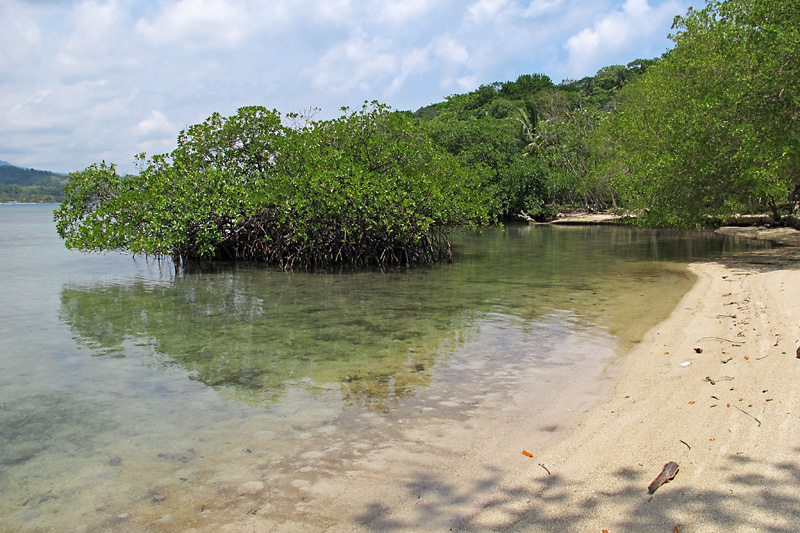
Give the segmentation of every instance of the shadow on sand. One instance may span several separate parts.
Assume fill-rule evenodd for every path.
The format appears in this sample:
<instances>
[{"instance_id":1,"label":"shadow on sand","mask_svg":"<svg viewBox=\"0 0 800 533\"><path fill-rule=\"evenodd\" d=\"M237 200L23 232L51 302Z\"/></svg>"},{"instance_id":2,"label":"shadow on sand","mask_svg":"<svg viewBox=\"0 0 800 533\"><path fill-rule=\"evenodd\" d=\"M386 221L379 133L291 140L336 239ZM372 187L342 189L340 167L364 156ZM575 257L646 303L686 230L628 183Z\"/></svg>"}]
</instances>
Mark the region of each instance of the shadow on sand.
<instances>
[{"instance_id":1,"label":"shadow on sand","mask_svg":"<svg viewBox=\"0 0 800 533\"><path fill-rule=\"evenodd\" d=\"M523 486L503 489L498 473L488 472L484 480L471 487L461 488L451 481L419 471L406 486L409 499L419 501L411 515L404 519L393 518L393 510L380 502L371 502L356 519L364 530L380 532L417 530L570 532L586 530L587 517L603 516L602 508L609 503L620 513L607 515L609 523L602 526L612 532L672 532L676 525L681 533L699 531L755 531L767 533L796 533L800 527L800 448L795 448L793 460L766 463L741 454L728 455L720 472L707 472L718 477L717 488L712 490L681 489L680 474L651 497L646 490L654 474L635 468L624 468L613 473L618 482L614 490L587 486L584 482L569 481L554 471L550 476L544 471L533 473ZM461 515L456 511L470 501L483 501L478 512L470 516Z\"/></svg>"}]
</instances>

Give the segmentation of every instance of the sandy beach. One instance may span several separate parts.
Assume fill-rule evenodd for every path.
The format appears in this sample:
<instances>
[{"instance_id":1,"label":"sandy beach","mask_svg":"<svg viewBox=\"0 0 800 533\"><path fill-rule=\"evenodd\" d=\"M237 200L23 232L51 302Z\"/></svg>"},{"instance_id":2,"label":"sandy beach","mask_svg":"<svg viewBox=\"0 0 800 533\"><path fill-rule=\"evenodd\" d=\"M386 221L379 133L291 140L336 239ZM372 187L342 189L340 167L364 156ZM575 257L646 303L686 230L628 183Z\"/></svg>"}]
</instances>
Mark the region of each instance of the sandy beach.
<instances>
[{"instance_id":1,"label":"sandy beach","mask_svg":"<svg viewBox=\"0 0 800 533\"><path fill-rule=\"evenodd\" d=\"M497 493L497 498L470 520L470 529L496 529L528 531L661 532L764 532L800 532L800 302L800 253L792 246L735 256L724 263L694 264L689 267L699 278L668 319L647 333L642 342L625 357L624 369L610 400L590 409L564 441L534 453L528 469ZM797 245L797 231L742 229L726 230ZM673 479L648 495L648 487L670 460L680 468Z\"/></svg>"}]
</instances>

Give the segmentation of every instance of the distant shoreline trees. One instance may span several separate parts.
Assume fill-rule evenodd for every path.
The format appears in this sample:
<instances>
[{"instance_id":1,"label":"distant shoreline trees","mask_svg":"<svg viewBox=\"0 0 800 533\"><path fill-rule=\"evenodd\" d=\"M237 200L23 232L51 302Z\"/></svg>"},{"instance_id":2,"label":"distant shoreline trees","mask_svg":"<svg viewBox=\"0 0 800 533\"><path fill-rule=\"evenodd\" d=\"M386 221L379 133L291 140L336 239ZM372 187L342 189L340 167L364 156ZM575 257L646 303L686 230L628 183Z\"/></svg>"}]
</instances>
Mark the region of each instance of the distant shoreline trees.
<instances>
[{"instance_id":1,"label":"distant shoreline trees","mask_svg":"<svg viewBox=\"0 0 800 533\"><path fill-rule=\"evenodd\" d=\"M2 164L0 168L0 203L14 202L19 203L46 203L60 202L64 200L64 188L67 182L67 176L56 174L52 172L17 167L9 164Z\"/></svg>"}]
</instances>

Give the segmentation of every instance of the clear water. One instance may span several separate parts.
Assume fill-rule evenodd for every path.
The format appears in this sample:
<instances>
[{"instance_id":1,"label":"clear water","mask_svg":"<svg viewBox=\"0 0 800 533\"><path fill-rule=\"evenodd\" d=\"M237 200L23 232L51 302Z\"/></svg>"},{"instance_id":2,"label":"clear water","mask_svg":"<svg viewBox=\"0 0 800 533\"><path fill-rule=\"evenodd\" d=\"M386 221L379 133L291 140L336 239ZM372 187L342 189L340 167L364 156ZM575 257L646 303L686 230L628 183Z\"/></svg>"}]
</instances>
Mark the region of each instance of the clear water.
<instances>
[{"instance_id":1,"label":"clear water","mask_svg":"<svg viewBox=\"0 0 800 533\"><path fill-rule=\"evenodd\" d=\"M476 427L489 416L526 417L533 428L546 406L578 408L603 395L597 391L618 351L671 310L692 281L679 263L737 251L749 244L704 234L687 235L610 227L509 227L455 239L455 263L382 272L288 273L256 266L211 265L177 274L169 261L159 263L120 254L90 255L66 250L55 234L50 205L24 206L0 207L0 530L176 530L223 525L256 504L272 513L276 524L305 514L298 504L314 497L308 488L354 468L354 458L373 465L387 441L404 442L411 434L432 436L453 425ZM491 444L491 426L485 436L472 432L477 441Z\"/></svg>"}]
</instances>

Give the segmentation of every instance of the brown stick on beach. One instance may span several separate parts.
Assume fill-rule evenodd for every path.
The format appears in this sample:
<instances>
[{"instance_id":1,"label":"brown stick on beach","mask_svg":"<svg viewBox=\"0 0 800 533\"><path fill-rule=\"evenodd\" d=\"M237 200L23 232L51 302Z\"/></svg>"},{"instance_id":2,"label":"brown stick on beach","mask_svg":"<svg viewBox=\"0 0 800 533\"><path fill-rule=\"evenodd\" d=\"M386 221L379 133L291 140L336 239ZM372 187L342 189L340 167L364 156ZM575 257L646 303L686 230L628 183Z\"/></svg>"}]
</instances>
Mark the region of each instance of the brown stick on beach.
<instances>
[{"instance_id":1,"label":"brown stick on beach","mask_svg":"<svg viewBox=\"0 0 800 533\"><path fill-rule=\"evenodd\" d=\"M679 467L677 463L673 461L669 461L664 467L659 475L648 487L648 494L652 494L662 485L673 479L678 471Z\"/></svg>"}]
</instances>

